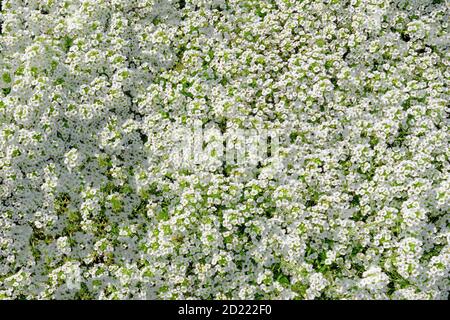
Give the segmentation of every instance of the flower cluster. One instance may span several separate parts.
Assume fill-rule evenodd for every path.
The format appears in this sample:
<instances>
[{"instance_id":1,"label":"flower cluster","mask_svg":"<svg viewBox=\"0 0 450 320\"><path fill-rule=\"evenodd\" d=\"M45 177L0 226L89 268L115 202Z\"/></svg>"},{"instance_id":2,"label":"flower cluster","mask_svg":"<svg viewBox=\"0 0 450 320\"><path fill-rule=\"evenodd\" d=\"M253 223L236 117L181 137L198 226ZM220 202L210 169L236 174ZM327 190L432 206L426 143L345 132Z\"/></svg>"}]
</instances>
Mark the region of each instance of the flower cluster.
<instances>
[{"instance_id":1,"label":"flower cluster","mask_svg":"<svg viewBox=\"0 0 450 320\"><path fill-rule=\"evenodd\" d=\"M93 0L1 0L0 21L0 299L447 299L450 288L450 185L449 110L450 60L448 28L449 2L444 0ZM225 155L207 147L220 136L237 142L236 133L254 130L285 135L276 150L268 137L266 157L243 156L238 163L224 159ZM189 135L186 130L200 124L202 130L192 154L202 156L191 166L174 166L173 155L177 142Z\"/></svg>"}]
</instances>

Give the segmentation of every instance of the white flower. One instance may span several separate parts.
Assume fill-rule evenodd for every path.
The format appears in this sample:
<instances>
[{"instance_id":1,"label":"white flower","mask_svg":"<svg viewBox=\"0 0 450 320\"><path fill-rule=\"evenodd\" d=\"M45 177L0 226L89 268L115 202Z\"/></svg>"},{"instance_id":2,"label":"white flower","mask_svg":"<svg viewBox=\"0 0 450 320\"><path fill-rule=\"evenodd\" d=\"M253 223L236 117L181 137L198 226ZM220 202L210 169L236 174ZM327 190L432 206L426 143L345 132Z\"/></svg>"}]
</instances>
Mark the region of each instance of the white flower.
<instances>
[{"instance_id":1,"label":"white flower","mask_svg":"<svg viewBox=\"0 0 450 320\"><path fill-rule=\"evenodd\" d=\"M59 299L287 299L447 299L449 288L449 240L448 216L450 201L448 118L448 6L438 1L413 2L404 7L392 0L302 1L111 0L43 1L3 1L0 41L0 279L0 299Z\"/></svg>"}]
</instances>

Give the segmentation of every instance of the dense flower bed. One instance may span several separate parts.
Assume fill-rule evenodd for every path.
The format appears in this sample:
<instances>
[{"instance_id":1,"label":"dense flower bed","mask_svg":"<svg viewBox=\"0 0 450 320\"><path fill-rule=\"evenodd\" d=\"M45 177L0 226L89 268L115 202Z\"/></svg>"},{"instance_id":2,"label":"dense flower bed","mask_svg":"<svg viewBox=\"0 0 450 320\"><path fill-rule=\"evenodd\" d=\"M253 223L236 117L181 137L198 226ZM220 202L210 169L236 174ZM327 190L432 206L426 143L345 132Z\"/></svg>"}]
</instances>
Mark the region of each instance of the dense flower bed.
<instances>
[{"instance_id":1,"label":"dense flower bed","mask_svg":"<svg viewBox=\"0 0 450 320\"><path fill-rule=\"evenodd\" d=\"M450 214L448 88L450 80L448 38L449 5L447 1L362 0L2 0L1 5L0 68L0 299L184 299L447 299L450 286ZM243 157L239 163L227 162L222 152L202 152L206 144L220 135L231 137L237 132L251 130L281 133L276 150L272 142L267 156ZM196 161L174 162L178 138L191 138L189 130L177 135L176 131L200 124L204 138Z\"/></svg>"}]
</instances>

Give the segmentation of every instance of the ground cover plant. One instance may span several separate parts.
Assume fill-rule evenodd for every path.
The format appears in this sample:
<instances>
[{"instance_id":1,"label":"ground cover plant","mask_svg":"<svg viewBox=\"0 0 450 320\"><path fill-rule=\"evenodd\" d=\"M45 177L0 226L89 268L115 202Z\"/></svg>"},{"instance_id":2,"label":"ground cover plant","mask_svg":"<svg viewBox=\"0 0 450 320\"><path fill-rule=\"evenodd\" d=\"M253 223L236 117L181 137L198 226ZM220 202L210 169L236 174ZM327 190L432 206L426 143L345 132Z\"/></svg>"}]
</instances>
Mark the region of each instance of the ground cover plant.
<instances>
[{"instance_id":1,"label":"ground cover plant","mask_svg":"<svg viewBox=\"0 0 450 320\"><path fill-rule=\"evenodd\" d=\"M449 90L449 1L437 0L1 0L0 25L0 299L448 299L450 259Z\"/></svg>"}]
</instances>

